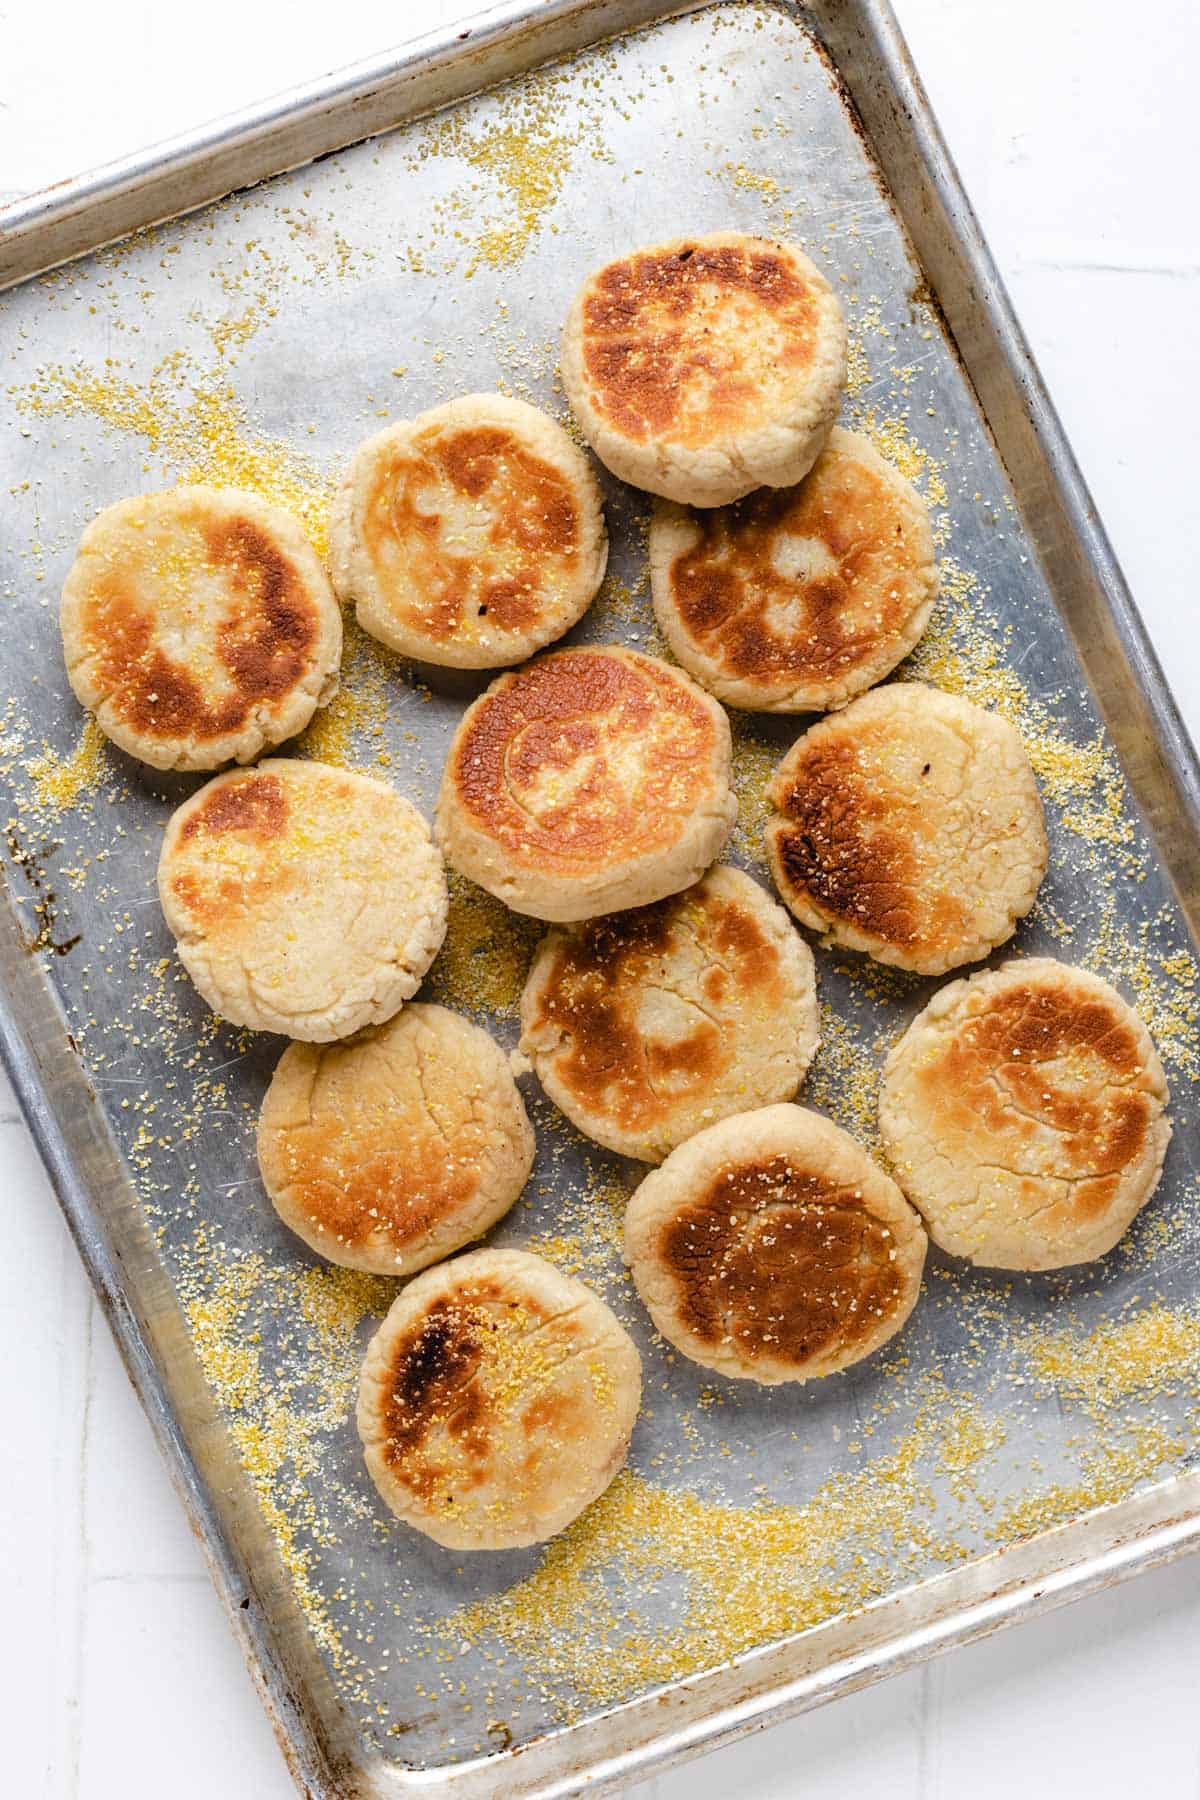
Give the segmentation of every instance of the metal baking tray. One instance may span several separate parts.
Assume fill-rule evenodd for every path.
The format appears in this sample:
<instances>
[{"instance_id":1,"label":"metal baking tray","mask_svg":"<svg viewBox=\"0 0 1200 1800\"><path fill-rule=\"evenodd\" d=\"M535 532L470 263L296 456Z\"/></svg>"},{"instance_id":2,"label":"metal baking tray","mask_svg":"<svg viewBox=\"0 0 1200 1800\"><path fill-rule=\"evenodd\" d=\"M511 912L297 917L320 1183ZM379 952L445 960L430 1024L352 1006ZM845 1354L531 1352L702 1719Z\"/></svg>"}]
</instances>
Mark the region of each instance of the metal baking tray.
<instances>
[{"instance_id":1,"label":"metal baking tray","mask_svg":"<svg viewBox=\"0 0 1200 1800\"><path fill-rule=\"evenodd\" d=\"M7 858L0 936L0 1027L17 1091L300 1788L317 1796L598 1792L1200 1545L1197 1141L1188 1124L1197 1074L1195 929L1200 908L1198 765L886 6L877 0L672 7L655 0L522 2L0 214L3 531L0 738ZM320 528L330 472L376 423L468 389L506 385L564 414L555 354L565 305L585 271L620 248L682 230L732 226L799 237L829 270L846 303L853 343L847 410L927 491L944 557L944 595L929 639L906 669L1000 706L1026 730L1047 799L1053 862L1038 908L1005 953L1049 950L1103 969L1144 1008L1168 1062L1177 1128L1162 1189L1123 1245L1100 1266L1046 1277L969 1274L934 1255L921 1304L898 1344L863 1366L805 1388L749 1392L666 1355L621 1277L615 1235L635 1168L586 1145L531 1091L541 1153L529 1192L496 1236L533 1245L593 1281L637 1331L649 1379L627 1476L550 1550L455 1558L381 1516L349 1418L356 1363L389 1287L321 1268L277 1224L256 1182L253 1119L279 1045L215 1025L179 971L154 897L153 870L166 814L196 782L141 770L81 730L56 641L56 592L85 519L116 497L188 475L262 486ZM342 703L300 750L382 768L428 809L464 691L436 690L355 638ZM802 1096L869 1138L879 1056L930 988L819 954L825 1044ZM479 1016L509 1045L526 935L462 890L430 990ZM579 636L654 644L644 583L644 498L607 483L613 570ZM742 822L730 853L758 873L761 780L798 723L738 725Z\"/></svg>"}]
</instances>

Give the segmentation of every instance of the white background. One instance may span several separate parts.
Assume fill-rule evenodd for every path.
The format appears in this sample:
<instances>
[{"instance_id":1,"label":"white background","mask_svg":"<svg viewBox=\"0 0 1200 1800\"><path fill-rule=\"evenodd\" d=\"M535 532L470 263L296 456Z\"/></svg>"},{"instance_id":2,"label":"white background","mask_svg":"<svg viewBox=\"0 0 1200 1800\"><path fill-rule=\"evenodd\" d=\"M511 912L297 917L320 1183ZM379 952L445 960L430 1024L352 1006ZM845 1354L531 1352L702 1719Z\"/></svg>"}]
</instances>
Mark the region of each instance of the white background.
<instances>
[{"instance_id":1,"label":"white background","mask_svg":"<svg viewBox=\"0 0 1200 1800\"><path fill-rule=\"evenodd\" d=\"M1200 533L1200 205L1198 201L1200 13L1193 0L1058 0L894 0L917 63L1194 736L1200 737L1200 640L1194 618ZM16 1800L151 1800L168 1791L175 1800L288 1800L292 1787L9 1093L0 1085L0 1200L7 1250L0 1260L0 1387L5 1447L0 1495L0 1692L7 1721L2 1789ZM1200 1800L1200 1558L971 1649L635 1789L640 1800L761 1800L782 1795L851 1800L1126 1799L1137 1793ZM470 12L471 0L339 0L323 7L210 0L186 7L145 0L0 3L0 199L43 185Z\"/></svg>"}]
</instances>

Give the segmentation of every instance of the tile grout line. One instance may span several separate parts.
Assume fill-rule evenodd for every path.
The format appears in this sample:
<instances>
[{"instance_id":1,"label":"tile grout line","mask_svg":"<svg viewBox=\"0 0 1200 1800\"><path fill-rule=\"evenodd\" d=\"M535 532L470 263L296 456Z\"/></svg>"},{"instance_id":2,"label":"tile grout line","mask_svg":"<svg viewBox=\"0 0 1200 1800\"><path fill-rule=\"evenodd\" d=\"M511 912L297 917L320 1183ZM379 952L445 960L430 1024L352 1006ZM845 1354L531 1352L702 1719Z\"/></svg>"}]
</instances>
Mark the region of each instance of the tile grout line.
<instances>
[{"instance_id":1,"label":"tile grout line","mask_svg":"<svg viewBox=\"0 0 1200 1800\"><path fill-rule=\"evenodd\" d=\"M79 1445L79 1460L76 1485L78 1515L76 1544L78 1563L74 1621L68 1761L70 1800L78 1800L80 1785L89 1589L88 1569L90 1550L87 1509L89 1447L95 1375L93 1345L96 1311L96 1302L89 1285L86 1296L86 1314L83 1344L83 1401Z\"/></svg>"},{"instance_id":2,"label":"tile grout line","mask_svg":"<svg viewBox=\"0 0 1200 1800\"><path fill-rule=\"evenodd\" d=\"M917 1753L916 1786L917 1800L933 1800L934 1784L933 1780L934 1746L933 1731L935 1663L931 1658L921 1664L918 1692L917 1717Z\"/></svg>"},{"instance_id":3,"label":"tile grout line","mask_svg":"<svg viewBox=\"0 0 1200 1800\"><path fill-rule=\"evenodd\" d=\"M88 1284L88 1315L83 1336L83 1419L79 1428L79 1591L76 1602L76 1667L73 1684L77 1704L72 1719L72 1745L69 1750L72 1767L72 1800L79 1796L79 1768L83 1754L83 1702L88 1664L85 1647L88 1642L88 1599L90 1592L88 1565L92 1559L92 1540L88 1531L88 1455L92 1446L92 1405L95 1395L95 1294Z\"/></svg>"},{"instance_id":4,"label":"tile grout line","mask_svg":"<svg viewBox=\"0 0 1200 1800\"><path fill-rule=\"evenodd\" d=\"M78 1776L74 1751L75 1721L73 1685L79 1618L79 1516L79 1469L82 1447L81 1389L86 1379L87 1347L87 1311L91 1303L74 1256L74 1248L64 1230L59 1246L56 1283L58 1375L55 1393L56 1422L51 1459L53 1525L52 1558L48 1572L47 1609L52 1630L46 1661L47 1699L44 1792L48 1800L75 1800Z\"/></svg>"}]
</instances>

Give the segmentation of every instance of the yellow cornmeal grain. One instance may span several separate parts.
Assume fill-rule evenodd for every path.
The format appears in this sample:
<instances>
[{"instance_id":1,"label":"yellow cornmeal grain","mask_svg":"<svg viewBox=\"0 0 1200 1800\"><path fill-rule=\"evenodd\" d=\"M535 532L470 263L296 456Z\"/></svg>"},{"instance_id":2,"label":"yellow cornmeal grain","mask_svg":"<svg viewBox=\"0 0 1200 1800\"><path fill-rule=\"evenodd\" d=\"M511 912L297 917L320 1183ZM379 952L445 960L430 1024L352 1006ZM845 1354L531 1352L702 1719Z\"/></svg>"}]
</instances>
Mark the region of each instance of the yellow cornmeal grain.
<instances>
[{"instance_id":1,"label":"yellow cornmeal grain","mask_svg":"<svg viewBox=\"0 0 1200 1800\"><path fill-rule=\"evenodd\" d=\"M852 399L861 394L871 384L872 374L868 354L861 337L854 329L848 334L846 364L846 392Z\"/></svg>"},{"instance_id":2,"label":"yellow cornmeal grain","mask_svg":"<svg viewBox=\"0 0 1200 1800\"><path fill-rule=\"evenodd\" d=\"M626 638L633 636L644 640L656 630L654 616L647 602L649 583L648 567L644 566L632 585L620 580L609 572L586 616L598 639L607 639L622 632Z\"/></svg>"},{"instance_id":3,"label":"yellow cornmeal grain","mask_svg":"<svg viewBox=\"0 0 1200 1800\"><path fill-rule=\"evenodd\" d=\"M527 78L496 98L494 117L474 127L456 112L431 121L409 161L412 167L431 158L453 157L484 177L493 196L482 194L478 183L462 183L449 198L434 204L440 233L462 241L453 260L470 279L481 263L499 269L517 265L559 200L575 153L586 144L595 158L607 155L594 127L594 108L567 87L562 74L552 69ZM410 246L409 265L416 273L427 269L420 245ZM498 201L502 220L474 234L469 228L479 218L495 219ZM461 247L466 249L466 263L461 263Z\"/></svg>"},{"instance_id":4,"label":"yellow cornmeal grain","mask_svg":"<svg viewBox=\"0 0 1200 1800\"><path fill-rule=\"evenodd\" d=\"M614 1701L642 1687L682 1678L763 1643L810 1627L887 1591L915 1554L936 1548L924 1515L934 1507L927 1466L944 1440L949 1422L974 1410L968 1402L929 1402L893 1449L820 1485L805 1504L735 1506L655 1484L627 1469L584 1515L549 1545L537 1570L522 1583L455 1611L438 1630L469 1644L496 1639L546 1680L567 1680L576 1692L594 1701ZM677 1614L659 1626L633 1626L622 1589L638 1593L681 1580L685 1589ZM995 1435L983 1424L957 1435L961 1470L995 1449ZM844 1568L834 1568L840 1551L849 1551Z\"/></svg>"},{"instance_id":5,"label":"yellow cornmeal grain","mask_svg":"<svg viewBox=\"0 0 1200 1800\"><path fill-rule=\"evenodd\" d=\"M1155 1303L1126 1321L1087 1332L1034 1333L1025 1350L1035 1372L1062 1392L1081 1398L1092 1412L1104 1410L1133 1395L1151 1390L1160 1393L1182 1384L1196 1385L1200 1370L1200 1314Z\"/></svg>"},{"instance_id":6,"label":"yellow cornmeal grain","mask_svg":"<svg viewBox=\"0 0 1200 1800\"><path fill-rule=\"evenodd\" d=\"M837 972L853 981L857 989L872 1001L878 1003L905 1002L917 993L926 979L909 971L878 963L865 956L835 964Z\"/></svg>"},{"instance_id":7,"label":"yellow cornmeal grain","mask_svg":"<svg viewBox=\"0 0 1200 1800\"><path fill-rule=\"evenodd\" d=\"M477 259L497 268L509 267L520 260L545 215L557 203L571 159L572 140L501 125L485 132L477 142L461 152L469 165L490 175L512 207L515 218L509 225L495 226L481 234L476 245Z\"/></svg>"},{"instance_id":8,"label":"yellow cornmeal grain","mask_svg":"<svg viewBox=\"0 0 1200 1800\"><path fill-rule=\"evenodd\" d=\"M86 797L95 793L111 773L105 749L107 740L93 717L89 715L84 720L78 744L68 757L60 757L47 747L40 756L27 760L25 768L33 783L35 803L59 812L70 810Z\"/></svg>"},{"instance_id":9,"label":"yellow cornmeal grain","mask_svg":"<svg viewBox=\"0 0 1200 1800\"><path fill-rule=\"evenodd\" d=\"M761 865L765 858L765 832L772 810L766 793L784 752L780 744L755 736L753 721L733 712L729 717L732 740L732 783L738 806L737 818L730 842L731 846Z\"/></svg>"},{"instance_id":10,"label":"yellow cornmeal grain","mask_svg":"<svg viewBox=\"0 0 1200 1800\"><path fill-rule=\"evenodd\" d=\"M262 327L265 323L277 315L277 306L267 304L264 298L246 307L242 312L206 322L206 328L219 357L227 361L233 360L236 354Z\"/></svg>"},{"instance_id":11,"label":"yellow cornmeal grain","mask_svg":"<svg viewBox=\"0 0 1200 1800\"><path fill-rule=\"evenodd\" d=\"M531 1237L523 1246L554 1264L564 1273L579 1276L595 1286L619 1285L626 1278L621 1259L624 1217L628 1202L641 1177L641 1167L629 1172L615 1170L585 1156L583 1185L571 1184L566 1193L555 1198L554 1231Z\"/></svg>"},{"instance_id":12,"label":"yellow cornmeal grain","mask_svg":"<svg viewBox=\"0 0 1200 1800\"><path fill-rule=\"evenodd\" d=\"M941 464L913 435L905 417L899 415L879 417L874 409L867 409L856 425L873 443L881 455L921 492L932 514L942 514L947 505L948 496ZM948 527L939 518L934 517L934 542L943 543Z\"/></svg>"},{"instance_id":13,"label":"yellow cornmeal grain","mask_svg":"<svg viewBox=\"0 0 1200 1800\"><path fill-rule=\"evenodd\" d=\"M753 193L766 202L773 202L779 199L781 194L781 185L777 178L766 173L753 171L743 163L726 162L723 166L723 173L737 191Z\"/></svg>"},{"instance_id":14,"label":"yellow cornmeal grain","mask_svg":"<svg viewBox=\"0 0 1200 1800\"><path fill-rule=\"evenodd\" d=\"M1086 843L1122 850L1132 842L1135 828L1124 807L1124 781L1114 754L1099 731L1081 744L1064 735L1046 703L1032 696L1006 658L1012 647L1012 626L1000 628L985 609L977 577L949 558L942 559L940 595L930 627L900 670L901 678L926 681L1002 715L1019 730L1043 795L1059 807L1063 824Z\"/></svg>"},{"instance_id":15,"label":"yellow cornmeal grain","mask_svg":"<svg viewBox=\"0 0 1200 1800\"><path fill-rule=\"evenodd\" d=\"M382 743L389 714L388 702L389 686L401 680L406 669L402 661L359 626L350 610L343 610L343 649L339 687L332 700L317 712L294 746L298 754L341 768L363 769L390 761Z\"/></svg>"},{"instance_id":16,"label":"yellow cornmeal grain","mask_svg":"<svg viewBox=\"0 0 1200 1800\"><path fill-rule=\"evenodd\" d=\"M226 1415L235 1446L316 1640L339 1668L344 1650L316 1573L319 1545L335 1537L306 1484L327 1459L327 1438L350 1416L363 1348L356 1333L365 1320L386 1310L396 1288L381 1278L336 1268L272 1264L258 1253L232 1255L209 1240L202 1226L183 1260L180 1287L191 1335L204 1376ZM309 1328L303 1352L290 1343L285 1372L263 1348L261 1320L289 1310Z\"/></svg>"},{"instance_id":17,"label":"yellow cornmeal grain","mask_svg":"<svg viewBox=\"0 0 1200 1800\"><path fill-rule=\"evenodd\" d=\"M1186 1457L1189 1445L1183 1438L1152 1422L1134 1430L1132 1443L1119 1446L1107 1445L1082 1457L1083 1473L1079 1482L1055 1483L1042 1490L1034 1489L1007 1505L990 1526L987 1534L999 1545L1026 1538L1077 1519L1081 1514L1124 1500L1137 1489Z\"/></svg>"},{"instance_id":18,"label":"yellow cornmeal grain","mask_svg":"<svg viewBox=\"0 0 1200 1800\"><path fill-rule=\"evenodd\" d=\"M84 366L47 368L17 399L18 410L33 416L89 416L119 431L141 436L181 481L246 489L298 516L319 555L326 555L331 478L319 465L284 442L255 433L231 387L200 375L189 375L186 359L177 352L162 360L144 385L120 375L111 361L102 372Z\"/></svg>"},{"instance_id":19,"label":"yellow cornmeal grain","mask_svg":"<svg viewBox=\"0 0 1200 1800\"><path fill-rule=\"evenodd\" d=\"M852 1023L834 1011L826 999L819 1000L819 1046L797 1099L826 1113L869 1150L878 1147L878 1104L881 1058L875 1045L862 1040Z\"/></svg>"},{"instance_id":20,"label":"yellow cornmeal grain","mask_svg":"<svg viewBox=\"0 0 1200 1800\"><path fill-rule=\"evenodd\" d=\"M449 911L446 938L427 979L429 996L450 1006L472 1011L482 1008L499 1014L516 1010L532 958L543 928L536 921L511 912L502 903L453 870L448 871Z\"/></svg>"},{"instance_id":21,"label":"yellow cornmeal grain","mask_svg":"<svg viewBox=\"0 0 1200 1800\"><path fill-rule=\"evenodd\" d=\"M1101 900L1098 921L1078 959L1105 976L1130 997L1170 1071L1193 1082L1200 1081L1200 972L1191 953L1185 949L1164 953L1151 942L1156 934L1173 923L1167 909L1157 918L1143 920L1135 927L1119 917L1115 897L1107 893Z\"/></svg>"}]
</instances>

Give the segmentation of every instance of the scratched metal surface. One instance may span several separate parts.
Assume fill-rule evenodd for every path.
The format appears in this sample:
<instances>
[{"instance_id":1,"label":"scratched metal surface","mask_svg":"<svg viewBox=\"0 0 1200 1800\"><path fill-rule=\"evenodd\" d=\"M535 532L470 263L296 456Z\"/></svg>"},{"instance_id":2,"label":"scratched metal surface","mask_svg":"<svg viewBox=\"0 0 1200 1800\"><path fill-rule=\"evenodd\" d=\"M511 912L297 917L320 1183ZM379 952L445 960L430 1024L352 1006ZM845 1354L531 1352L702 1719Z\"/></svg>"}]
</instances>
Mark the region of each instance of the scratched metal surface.
<instances>
[{"instance_id":1,"label":"scratched metal surface","mask_svg":"<svg viewBox=\"0 0 1200 1800\"><path fill-rule=\"evenodd\" d=\"M563 415L554 351L567 301L586 270L626 246L685 229L787 230L823 259L845 297L858 349L848 417L883 425L943 491L944 556L979 585L951 584L948 607L979 608L980 629L1070 745L1094 745L1099 728L1078 664L984 426L831 74L796 17L767 7L717 5L576 58L541 85L465 102L449 132L418 124L331 158L0 299L1 471L6 523L0 555L0 700L10 885L80 1048L102 1111L146 1207L163 1267L186 1299L221 1293L231 1268L284 1271L255 1312L261 1369L285 1373L292 1413L320 1410L322 1343L298 1315L291 1274L312 1262L276 1222L254 1175L253 1118L281 1045L211 1028L205 1008L174 973L153 879L164 819L196 781L161 778L106 750L99 785L66 808L53 798L54 770L74 756L82 723L61 667L55 600L82 525L112 499L179 478L188 459L181 437L104 402L97 417L91 378L159 396L164 420L219 389L257 440L291 446L319 470L333 471L380 417L414 412L458 392L508 385ZM1053 1277L964 1276L935 1257L924 1297L895 1355L799 1390L734 1387L663 1354L612 1258L585 1270L636 1335L647 1365L647 1406L634 1437L630 1468L647 1487L732 1507L805 1506L820 1487L909 1442L933 1381L1003 1433L973 1468L974 1496L932 1448L919 1455L921 1495L908 1547L870 1527L830 1551L829 1582L865 1555L880 1593L997 1546L992 1522L1021 1497L1075 1484L1085 1505L1088 1416L1082 1399L1028 1380L1019 1345L1056 1318L1096 1329L1194 1301L1199 1220L1195 1134L1177 1130L1159 1198L1102 1267ZM267 1502L291 1513L310 1629L363 1742L403 1767L434 1769L555 1729L599 1704L566 1674L529 1665L503 1636L446 1628L465 1604L517 1590L542 1562L537 1550L462 1560L386 1520L363 1470L344 1387L303 1441L308 1465L273 1469ZM1002 953L1055 953L1109 967L1115 943L1186 959L1190 942L1127 794L1125 843L1096 845L1076 817L1097 794L1050 801L1051 867L1037 911ZM390 671L351 749L431 811L446 745L466 700ZM493 1241L533 1244L578 1227L580 1197L636 1172L574 1136L526 1079L541 1154L527 1196ZM831 1045L810 1100L844 1120L856 1118L844 1074L897 1033L935 984L880 999L823 953L818 973ZM654 646L644 592L644 500L608 480L611 587L573 636ZM676 1648L688 1570L666 1567L638 1582L616 1562L595 1575L633 1639ZM530 122L554 191L506 186L479 148ZM1190 1441L1196 1393L1187 1386L1127 1403L1129 1433ZM755 834L745 830L730 854L766 880ZM756 727L757 741L783 749L801 725L785 720ZM1187 1461L1167 1452L1136 1465L1134 1487ZM513 1013L477 1011L506 1045L516 1039ZM1190 1106L1188 1069L1170 1067L1178 1115ZM632 1654L627 1692L645 1685L645 1664ZM230 1411L234 1426L253 1425L254 1401Z\"/></svg>"}]
</instances>

